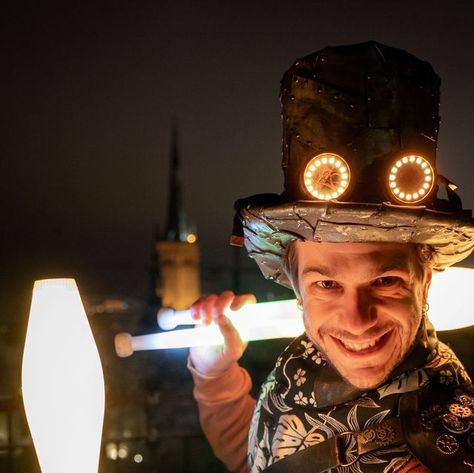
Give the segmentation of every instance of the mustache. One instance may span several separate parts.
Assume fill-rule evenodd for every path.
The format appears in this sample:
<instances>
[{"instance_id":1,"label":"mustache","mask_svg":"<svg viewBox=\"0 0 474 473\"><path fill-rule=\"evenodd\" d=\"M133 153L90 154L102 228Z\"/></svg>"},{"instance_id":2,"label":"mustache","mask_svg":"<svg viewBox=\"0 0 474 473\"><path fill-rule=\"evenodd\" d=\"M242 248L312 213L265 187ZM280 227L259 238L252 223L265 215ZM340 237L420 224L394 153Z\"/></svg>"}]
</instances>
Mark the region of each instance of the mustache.
<instances>
[{"instance_id":1,"label":"mustache","mask_svg":"<svg viewBox=\"0 0 474 473\"><path fill-rule=\"evenodd\" d=\"M395 328L395 324L387 324L376 327L372 327L362 334L356 335L344 330L331 329L325 330L321 330L321 335L329 335L333 337L350 343L353 342L357 343L361 340L374 339L379 338L390 331Z\"/></svg>"}]
</instances>

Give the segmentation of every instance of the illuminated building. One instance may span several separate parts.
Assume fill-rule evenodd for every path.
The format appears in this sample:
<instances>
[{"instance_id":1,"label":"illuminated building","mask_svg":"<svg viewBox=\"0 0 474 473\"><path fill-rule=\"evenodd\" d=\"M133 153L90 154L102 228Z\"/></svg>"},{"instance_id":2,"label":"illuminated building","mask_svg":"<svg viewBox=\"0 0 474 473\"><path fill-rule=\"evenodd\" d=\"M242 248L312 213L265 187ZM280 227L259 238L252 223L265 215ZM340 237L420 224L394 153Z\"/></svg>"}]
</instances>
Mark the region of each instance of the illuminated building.
<instances>
[{"instance_id":1,"label":"illuminated building","mask_svg":"<svg viewBox=\"0 0 474 473\"><path fill-rule=\"evenodd\" d=\"M198 240L195 231L191 231L187 223L183 205L183 199L181 182L177 130L175 124L172 131L171 154L167 225L163 239L156 242L156 249L158 256L160 277L155 287L156 294L161 300L161 304L166 307L171 307L178 310L188 308L200 295L200 271L199 267L200 257Z\"/></svg>"}]
</instances>

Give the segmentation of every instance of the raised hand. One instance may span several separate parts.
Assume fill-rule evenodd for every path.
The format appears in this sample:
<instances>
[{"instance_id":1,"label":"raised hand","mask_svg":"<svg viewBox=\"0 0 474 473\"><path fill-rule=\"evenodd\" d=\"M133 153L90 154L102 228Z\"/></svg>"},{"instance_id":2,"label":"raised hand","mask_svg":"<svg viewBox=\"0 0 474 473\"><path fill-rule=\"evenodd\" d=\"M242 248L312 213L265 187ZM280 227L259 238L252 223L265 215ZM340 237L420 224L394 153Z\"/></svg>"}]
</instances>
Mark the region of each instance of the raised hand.
<instances>
[{"instance_id":1,"label":"raised hand","mask_svg":"<svg viewBox=\"0 0 474 473\"><path fill-rule=\"evenodd\" d=\"M191 308L192 317L196 320L201 319L204 324L208 325L212 323L217 323L224 338L224 344L219 346L193 347L190 350L190 359L195 369L201 374L211 376L217 376L229 369L232 364L240 359L245 350L247 343L243 342L238 332L232 323L224 314L225 309L237 310L247 303L256 303L256 297L252 294L235 295L232 291L225 291L219 295L213 294L200 299L193 304Z\"/></svg>"}]
</instances>

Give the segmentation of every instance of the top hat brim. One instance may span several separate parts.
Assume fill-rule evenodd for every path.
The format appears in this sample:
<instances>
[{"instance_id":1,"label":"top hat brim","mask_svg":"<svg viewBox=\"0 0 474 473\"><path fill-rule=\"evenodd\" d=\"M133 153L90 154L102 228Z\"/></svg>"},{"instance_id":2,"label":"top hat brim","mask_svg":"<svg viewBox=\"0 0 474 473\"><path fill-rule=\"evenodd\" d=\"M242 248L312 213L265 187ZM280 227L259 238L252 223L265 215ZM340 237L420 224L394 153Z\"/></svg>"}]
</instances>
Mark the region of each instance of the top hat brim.
<instances>
[{"instance_id":1,"label":"top hat brim","mask_svg":"<svg viewBox=\"0 0 474 473\"><path fill-rule=\"evenodd\" d=\"M276 203L252 204L248 203L240 208L237 213L243 227L244 243L250 257L256 261L265 277L291 289L291 284L283 268L283 259L289 244L295 240L342 243L343 242L391 242L425 244L432 246L436 254L434 270L440 271L468 257L474 249L474 221L471 210L455 212L443 212L430 210L423 206L399 206L386 203L377 204L305 201Z\"/></svg>"}]
</instances>

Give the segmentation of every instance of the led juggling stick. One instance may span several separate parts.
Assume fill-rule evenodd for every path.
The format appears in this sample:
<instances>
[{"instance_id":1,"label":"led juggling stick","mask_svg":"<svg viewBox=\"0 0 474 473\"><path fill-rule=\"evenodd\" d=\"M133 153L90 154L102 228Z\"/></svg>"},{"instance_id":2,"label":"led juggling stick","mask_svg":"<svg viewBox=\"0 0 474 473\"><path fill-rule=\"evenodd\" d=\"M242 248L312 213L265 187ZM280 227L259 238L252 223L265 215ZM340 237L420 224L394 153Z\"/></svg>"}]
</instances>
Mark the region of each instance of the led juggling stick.
<instances>
[{"instance_id":1,"label":"led juggling stick","mask_svg":"<svg viewBox=\"0 0 474 473\"><path fill-rule=\"evenodd\" d=\"M471 304L471 293L474 286L474 269L455 267L446 269L443 273L434 273L428 299L430 320L438 331L462 328L473 324L472 312L469 308ZM216 325L182 330L171 330L180 325L189 325L199 323L191 318L190 310L176 311L162 308L158 315L158 322L161 328L171 332L136 336L125 333L116 335L116 351L119 356L129 356L135 351L168 348L178 348L222 343L222 338ZM297 308L295 300L288 300L246 305L238 311L227 311L226 314L231 320L245 341L298 336L304 331L301 311Z\"/></svg>"},{"instance_id":2,"label":"led juggling stick","mask_svg":"<svg viewBox=\"0 0 474 473\"><path fill-rule=\"evenodd\" d=\"M35 281L23 357L22 374L22 392L26 414L42 473L97 473L98 469L104 413L105 398L104 379L99 355L75 281L71 279L49 279Z\"/></svg>"},{"instance_id":3,"label":"led juggling stick","mask_svg":"<svg viewBox=\"0 0 474 473\"><path fill-rule=\"evenodd\" d=\"M212 324L208 326L203 326L187 329L136 336L132 336L127 333L120 333L115 336L115 347L117 355L121 357L128 357L136 351L177 348L208 345L217 345L223 343L223 338L217 325ZM248 341L292 337L300 335L304 330L301 314L299 318L291 317L261 324L257 320L247 324L245 318L234 317L234 323L242 339ZM285 301L295 304L295 300Z\"/></svg>"},{"instance_id":4,"label":"led juggling stick","mask_svg":"<svg viewBox=\"0 0 474 473\"><path fill-rule=\"evenodd\" d=\"M276 301L253 304L247 304L237 311L233 311L230 309L225 310L225 315L229 318L236 327L251 325L254 323L263 324L271 324L281 319L296 318L301 318L301 312L296 305L296 300L286 300L284 301ZM191 325L198 324L201 322L193 319L189 309L177 311L169 308L163 308L158 311L157 322L161 329L166 330L171 330L180 325Z\"/></svg>"}]
</instances>

